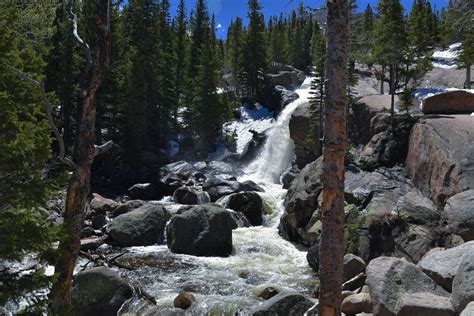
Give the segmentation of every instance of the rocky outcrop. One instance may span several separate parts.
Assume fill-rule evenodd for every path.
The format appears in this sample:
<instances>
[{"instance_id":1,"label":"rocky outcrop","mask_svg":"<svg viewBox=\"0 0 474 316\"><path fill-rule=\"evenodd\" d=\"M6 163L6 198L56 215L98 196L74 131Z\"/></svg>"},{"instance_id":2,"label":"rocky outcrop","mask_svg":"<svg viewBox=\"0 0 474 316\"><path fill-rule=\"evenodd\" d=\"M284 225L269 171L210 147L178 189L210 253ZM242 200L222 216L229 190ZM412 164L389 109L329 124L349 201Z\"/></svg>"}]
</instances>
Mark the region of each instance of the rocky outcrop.
<instances>
[{"instance_id":1,"label":"rocky outcrop","mask_svg":"<svg viewBox=\"0 0 474 316\"><path fill-rule=\"evenodd\" d=\"M252 226L258 226L262 225L263 221L263 202L261 197L257 193L253 192L241 192L232 194L224 198L222 205L226 208L228 208L240 213L244 214L247 219Z\"/></svg>"},{"instance_id":2,"label":"rocky outcrop","mask_svg":"<svg viewBox=\"0 0 474 316\"><path fill-rule=\"evenodd\" d=\"M322 183L321 179L322 173L322 159L318 159L304 168L293 182L288 191L285 201L285 212L280 219L279 232L288 240L296 242L303 242L306 240L307 226L312 217L314 212L318 209L318 197L322 189Z\"/></svg>"},{"instance_id":3,"label":"rocky outcrop","mask_svg":"<svg viewBox=\"0 0 474 316\"><path fill-rule=\"evenodd\" d=\"M438 284L451 293L452 287L453 279L457 272L461 263L468 253L474 253L474 241L472 242L465 243L453 248L447 249L439 248L435 248L430 251L422 258L418 264L420 268Z\"/></svg>"},{"instance_id":4,"label":"rocky outcrop","mask_svg":"<svg viewBox=\"0 0 474 316\"><path fill-rule=\"evenodd\" d=\"M106 267L97 267L78 273L74 279L71 291L71 301L73 309L73 315L79 316L102 315L108 316L116 315L120 308L133 294L133 289L126 281L122 279L118 273Z\"/></svg>"},{"instance_id":5,"label":"rocky outcrop","mask_svg":"<svg viewBox=\"0 0 474 316\"><path fill-rule=\"evenodd\" d=\"M307 310L311 308L315 304L310 300L301 294L294 292L282 292L265 301L261 304L253 311L252 315L256 316L271 315L286 315L291 316L304 315Z\"/></svg>"},{"instance_id":6,"label":"rocky outcrop","mask_svg":"<svg viewBox=\"0 0 474 316\"><path fill-rule=\"evenodd\" d=\"M287 105L299 98L299 95L295 92L291 90L294 88L289 89L281 85L274 85L267 81L267 85L264 91L264 106L276 114L280 113Z\"/></svg>"},{"instance_id":7,"label":"rocky outcrop","mask_svg":"<svg viewBox=\"0 0 474 316\"><path fill-rule=\"evenodd\" d=\"M408 154L405 162L406 170L416 187L433 200L439 206L444 206L447 199L456 194L474 188L474 146L467 146L474 138L474 116L464 115L429 117L423 119L413 127L410 138Z\"/></svg>"},{"instance_id":8,"label":"rocky outcrop","mask_svg":"<svg viewBox=\"0 0 474 316\"><path fill-rule=\"evenodd\" d=\"M442 232L440 228L441 212L432 201L415 188L409 180L402 176L401 170L380 168L373 172L365 172L353 166L346 171L345 198L347 205L345 209L346 215L346 236L349 251L360 256L366 261L382 255L406 257L409 261L417 262L426 252L442 243ZM307 246L311 246L318 243L321 230L321 223L319 209L322 187L321 179L322 169L322 160L318 159L304 168L290 188L285 202L286 206L285 212L281 218L279 228L280 234L290 241L297 242Z\"/></svg>"},{"instance_id":9,"label":"rocky outcrop","mask_svg":"<svg viewBox=\"0 0 474 316\"><path fill-rule=\"evenodd\" d=\"M460 264L455 276L453 280L452 289L452 302L457 312L463 311L468 304L474 300L474 254L471 250L471 252L467 253Z\"/></svg>"},{"instance_id":10,"label":"rocky outcrop","mask_svg":"<svg viewBox=\"0 0 474 316\"><path fill-rule=\"evenodd\" d=\"M224 257L230 255L232 251L232 229L236 227L236 224L228 211L216 205L207 204L197 206L185 207L179 211L177 215L173 216L166 229L167 243L169 249L174 253L187 254L199 256L220 256Z\"/></svg>"},{"instance_id":11,"label":"rocky outcrop","mask_svg":"<svg viewBox=\"0 0 474 316\"><path fill-rule=\"evenodd\" d=\"M371 261L367 268L367 283L372 300L373 306L373 313L380 316L391 315L418 315L422 316L439 315L454 316L455 312L450 301L449 294L426 275L423 272L419 267L402 259L387 257L380 257Z\"/></svg>"},{"instance_id":12,"label":"rocky outcrop","mask_svg":"<svg viewBox=\"0 0 474 316\"><path fill-rule=\"evenodd\" d=\"M474 240L474 190L468 190L453 196L447 200L444 210L448 225L449 228L452 233L459 235L466 241Z\"/></svg>"},{"instance_id":13,"label":"rocky outcrop","mask_svg":"<svg viewBox=\"0 0 474 316\"><path fill-rule=\"evenodd\" d=\"M289 90L294 90L298 88L305 80L306 76L303 72L289 65L285 65L279 64L280 65L275 65L274 69L274 73L266 74L265 77L266 81L266 85L275 86L282 86Z\"/></svg>"},{"instance_id":14,"label":"rocky outcrop","mask_svg":"<svg viewBox=\"0 0 474 316\"><path fill-rule=\"evenodd\" d=\"M163 206L154 204L147 204L139 208L119 216L112 220L108 228L108 233L112 240L112 243L122 246L141 246L152 245L162 240L165 226L171 215Z\"/></svg>"},{"instance_id":15,"label":"rocky outcrop","mask_svg":"<svg viewBox=\"0 0 474 316\"><path fill-rule=\"evenodd\" d=\"M309 163L313 161L321 155L321 148L317 139L310 141L309 140L312 125L313 127L313 131L317 132L317 126L313 126L315 122L311 122L311 116L309 103L305 102L298 106L292 115L289 124L290 136L295 145L296 166L301 169Z\"/></svg>"},{"instance_id":16,"label":"rocky outcrop","mask_svg":"<svg viewBox=\"0 0 474 316\"><path fill-rule=\"evenodd\" d=\"M184 186L178 189L174 192L173 197L176 203L187 205L194 205L210 203L210 198L208 193L199 189L195 187Z\"/></svg>"},{"instance_id":17,"label":"rocky outcrop","mask_svg":"<svg viewBox=\"0 0 474 316\"><path fill-rule=\"evenodd\" d=\"M98 214L105 214L113 211L116 206L116 202L110 199L105 198L100 195L96 193L93 193L93 197L90 203L90 205L91 209L95 211Z\"/></svg>"},{"instance_id":18,"label":"rocky outcrop","mask_svg":"<svg viewBox=\"0 0 474 316\"><path fill-rule=\"evenodd\" d=\"M212 202L216 201L220 198L227 195L238 192L240 188L240 186L238 182L234 180L226 180L219 178L213 178L206 181L203 185L202 189L208 193Z\"/></svg>"},{"instance_id":19,"label":"rocky outcrop","mask_svg":"<svg viewBox=\"0 0 474 316\"><path fill-rule=\"evenodd\" d=\"M428 97L422 101L422 112L425 114L469 114L474 112L474 93L469 92L467 91L458 90L454 91L450 91Z\"/></svg>"}]
</instances>

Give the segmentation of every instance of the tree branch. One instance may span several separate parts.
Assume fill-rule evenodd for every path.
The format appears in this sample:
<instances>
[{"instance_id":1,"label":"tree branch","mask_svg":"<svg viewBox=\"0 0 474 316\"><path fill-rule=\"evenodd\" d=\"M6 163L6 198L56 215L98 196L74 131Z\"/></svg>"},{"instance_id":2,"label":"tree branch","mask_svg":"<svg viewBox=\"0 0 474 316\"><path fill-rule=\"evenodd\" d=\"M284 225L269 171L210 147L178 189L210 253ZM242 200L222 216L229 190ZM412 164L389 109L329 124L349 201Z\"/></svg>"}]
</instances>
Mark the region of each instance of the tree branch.
<instances>
[{"instance_id":1,"label":"tree branch","mask_svg":"<svg viewBox=\"0 0 474 316\"><path fill-rule=\"evenodd\" d=\"M47 117L48 122L58 142L59 150L59 157L60 161L67 165L70 169L74 170L78 167L73 161L66 157L65 152L65 146L63 138L55 124L52 114L52 107L48 99L43 83L33 78L21 71L11 66L7 66L7 68L20 78L31 83L36 86L40 89L43 106L45 110Z\"/></svg>"},{"instance_id":2,"label":"tree branch","mask_svg":"<svg viewBox=\"0 0 474 316\"><path fill-rule=\"evenodd\" d=\"M114 144L113 141L110 140L105 143L101 145L95 145L95 156L101 155L102 154L108 151L112 148Z\"/></svg>"},{"instance_id":3,"label":"tree branch","mask_svg":"<svg viewBox=\"0 0 474 316\"><path fill-rule=\"evenodd\" d=\"M73 36L76 41L80 44L84 51L84 54L86 61L83 71L81 81L81 96L84 97L87 95L87 87L88 83L86 79L92 67L92 56L90 48L88 44L84 41L82 39L79 35L78 30L78 20L77 15L73 12L74 4L74 0L71 0L70 3L69 12L73 26Z\"/></svg>"}]
</instances>

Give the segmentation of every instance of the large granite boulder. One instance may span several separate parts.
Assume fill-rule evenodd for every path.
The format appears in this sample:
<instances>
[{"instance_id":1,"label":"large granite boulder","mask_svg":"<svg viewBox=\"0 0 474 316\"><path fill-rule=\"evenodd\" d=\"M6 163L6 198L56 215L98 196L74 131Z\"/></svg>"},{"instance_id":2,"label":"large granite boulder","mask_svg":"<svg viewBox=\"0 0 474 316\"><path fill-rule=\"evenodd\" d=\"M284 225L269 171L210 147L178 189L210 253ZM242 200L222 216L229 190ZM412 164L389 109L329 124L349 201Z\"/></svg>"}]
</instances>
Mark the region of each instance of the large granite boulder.
<instances>
[{"instance_id":1,"label":"large granite boulder","mask_svg":"<svg viewBox=\"0 0 474 316\"><path fill-rule=\"evenodd\" d=\"M280 113L287 105L299 98L299 95L295 92L281 85L274 85L267 81L267 85L265 86L264 93L264 106L276 114Z\"/></svg>"},{"instance_id":2,"label":"large granite boulder","mask_svg":"<svg viewBox=\"0 0 474 316\"><path fill-rule=\"evenodd\" d=\"M253 311L252 315L257 316L272 315L276 315L295 316L304 315L307 310L311 308L314 304L313 302L304 296L298 293L294 292L285 291L285 292L280 293L265 301L256 308Z\"/></svg>"},{"instance_id":3,"label":"large granite boulder","mask_svg":"<svg viewBox=\"0 0 474 316\"><path fill-rule=\"evenodd\" d=\"M120 308L126 301L132 297L133 293L133 289L117 272L105 267L97 267L78 273L74 278L71 293L72 315L81 316L111 316L116 315Z\"/></svg>"},{"instance_id":4,"label":"large granite boulder","mask_svg":"<svg viewBox=\"0 0 474 316\"><path fill-rule=\"evenodd\" d=\"M367 268L367 277L366 282L368 286L373 305L373 311L374 315L382 316L389 315L417 315L422 316L439 315L454 316L455 312L450 302L449 293L431 279L417 266L402 259L390 257L380 257L371 261Z\"/></svg>"},{"instance_id":5,"label":"large granite boulder","mask_svg":"<svg viewBox=\"0 0 474 316\"><path fill-rule=\"evenodd\" d=\"M290 241L297 242L305 242L306 227L310 221L315 211L318 207L318 197L322 189L322 159L318 159L304 168L293 182L288 192L285 202L286 207L285 212L281 218L279 228L280 234Z\"/></svg>"},{"instance_id":6,"label":"large granite boulder","mask_svg":"<svg viewBox=\"0 0 474 316\"><path fill-rule=\"evenodd\" d=\"M263 221L263 203L262 199L258 193L252 192L240 192L229 195L223 199L222 204L225 208L234 210L235 212L239 212L245 215L249 222L252 226L258 226L262 225Z\"/></svg>"},{"instance_id":7,"label":"large granite boulder","mask_svg":"<svg viewBox=\"0 0 474 316\"><path fill-rule=\"evenodd\" d=\"M203 185L202 189L208 193L212 202L216 201L220 198L227 195L238 192L240 188L240 184L234 180L227 180L220 178L211 178L206 181Z\"/></svg>"},{"instance_id":8,"label":"large granite boulder","mask_svg":"<svg viewBox=\"0 0 474 316\"><path fill-rule=\"evenodd\" d=\"M171 215L163 206L151 203L140 207L130 212L126 213L114 218L107 229L108 233L114 244L127 247L128 246L145 246L155 244L163 240L165 226Z\"/></svg>"},{"instance_id":9,"label":"large granite boulder","mask_svg":"<svg viewBox=\"0 0 474 316\"><path fill-rule=\"evenodd\" d=\"M177 204L178 203L188 205L194 205L210 203L210 198L208 193L199 189L196 187L185 186L176 190L173 195L173 198Z\"/></svg>"},{"instance_id":10,"label":"large granite boulder","mask_svg":"<svg viewBox=\"0 0 474 316\"><path fill-rule=\"evenodd\" d=\"M474 240L474 190L468 190L453 196L447 200L444 210L448 225L449 228L452 233L459 235L466 241Z\"/></svg>"},{"instance_id":11,"label":"large granite boulder","mask_svg":"<svg viewBox=\"0 0 474 316\"><path fill-rule=\"evenodd\" d=\"M229 211L216 205L207 204L203 205L185 207L180 210L177 215L173 216L166 229L167 243L169 249L175 253L186 254L200 256L220 256L224 257L230 255L232 251L232 230L236 225Z\"/></svg>"},{"instance_id":12,"label":"large granite boulder","mask_svg":"<svg viewBox=\"0 0 474 316\"><path fill-rule=\"evenodd\" d=\"M435 248L430 251L419 261L418 266L439 285L440 285L448 291L451 292L453 279L462 261L468 253L474 253L474 241L465 243L453 248L447 249L439 248Z\"/></svg>"},{"instance_id":13,"label":"large granite boulder","mask_svg":"<svg viewBox=\"0 0 474 316\"><path fill-rule=\"evenodd\" d=\"M117 204L116 202L110 199L105 198L100 195L96 193L93 193L93 197L90 203L90 205L91 209L95 211L98 214L105 214L113 211Z\"/></svg>"},{"instance_id":14,"label":"large granite boulder","mask_svg":"<svg viewBox=\"0 0 474 316\"><path fill-rule=\"evenodd\" d=\"M469 114L474 112L474 93L466 91L460 90L456 90L454 91L450 91L428 97L423 100L422 105L422 112L425 114Z\"/></svg>"},{"instance_id":15,"label":"large granite boulder","mask_svg":"<svg viewBox=\"0 0 474 316\"><path fill-rule=\"evenodd\" d=\"M428 117L423 119L413 127L410 138L409 148L405 164L406 170L416 187L433 200L440 207L444 206L447 199L456 194L474 188L474 146L467 146L474 138L474 116L464 115L454 115L450 116Z\"/></svg>"},{"instance_id":16,"label":"large granite boulder","mask_svg":"<svg viewBox=\"0 0 474 316\"><path fill-rule=\"evenodd\" d=\"M290 136L295 145L296 164L300 169L305 167L309 163L313 161L321 155L321 147L317 138L314 134L313 137L314 141L308 141L310 136L311 131L317 132L317 126L313 126L314 123L311 118L310 106L308 102L304 102L296 108L291 117L289 124Z\"/></svg>"},{"instance_id":17,"label":"large granite boulder","mask_svg":"<svg viewBox=\"0 0 474 316\"><path fill-rule=\"evenodd\" d=\"M456 272L456 275L453 280L452 289L452 302L457 312L462 312L470 302L474 301L474 252L471 251L465 255Z\"/></svg>"}]
</instances>

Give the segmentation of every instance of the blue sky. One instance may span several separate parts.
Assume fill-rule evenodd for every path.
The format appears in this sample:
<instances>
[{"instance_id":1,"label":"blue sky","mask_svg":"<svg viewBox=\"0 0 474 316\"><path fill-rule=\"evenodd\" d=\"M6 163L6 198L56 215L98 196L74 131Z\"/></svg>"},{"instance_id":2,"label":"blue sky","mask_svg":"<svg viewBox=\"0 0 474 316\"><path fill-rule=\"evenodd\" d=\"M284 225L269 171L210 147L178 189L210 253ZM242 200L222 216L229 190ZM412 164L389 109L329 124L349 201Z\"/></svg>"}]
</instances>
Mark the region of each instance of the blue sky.
<instances>
[{"instance_id":1,"label":"blue sky","mask_svg":"<svg viewBox=\"0 0 474 316\"><path fill-rule=\"evenodd\" d=\"M216 18L216 24L219 26L218 35L221 38L225 37L230 21L238 16L246 18L247 10L247 0L207 0L208 8L210 12L215 14ZM326 2L323 0L261 0L265 17L272 15L279 15L281 12L286 13L290 13L292 9L296 8L302 2L306 5L314 7L320 7ZM366 7L368 3L374 6L377 4L378 0L357 0L358 7L362 10ZM431 0L432 5L439 9L444 6L447 6L449 0ZM171 0L171 14L174 16L177 9L178 0ZM186 5L189 12L195 5L195 0L186 0ZM412 6L413 0L402 0L403 5L408 9Z\"/></svg>"}]
</instances>

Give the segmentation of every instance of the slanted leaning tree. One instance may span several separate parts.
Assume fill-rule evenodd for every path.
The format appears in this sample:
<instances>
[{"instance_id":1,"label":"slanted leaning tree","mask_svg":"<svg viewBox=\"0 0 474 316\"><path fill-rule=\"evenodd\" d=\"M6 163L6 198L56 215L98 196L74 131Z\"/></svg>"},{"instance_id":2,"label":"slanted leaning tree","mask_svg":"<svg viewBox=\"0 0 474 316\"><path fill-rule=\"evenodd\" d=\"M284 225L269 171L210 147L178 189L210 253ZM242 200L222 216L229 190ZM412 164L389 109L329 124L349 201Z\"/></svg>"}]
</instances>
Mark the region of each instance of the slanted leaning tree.
<instances>
[{"instance_id":1,"label":"slanted leaning tree","mask_svg":"<svg viewBox=\"0 0 474 316\"><path fill-rule=\"evenodd\" d=\"M349 0L328 0L327 5L327 50L325 71L326 79L325 127L323 151L323 200L321 209L322 225L322 230L320 242L320 270L319 315L324 316L332 316L341 314L340 308L342 299L341 294L343 279L343 258L345 251L344 228L344 161L346 138L346 98L348 47L349 39L348 24Z\"/></svg>"},{"instance_id":2,"label":"slanted leaning tree","mask_svg":"<svg viewBox=\"0 0 474 316\"><path fill-rule=\"evenodd\" d=\"M77 29L77 17L73 12L73 2L71 2L70 13L73 24L73 35L84 51L86 63L80 85L80 96L82 100L80 115L77 122L78 128L76 135L74 152L72 161L68 160L68 165L74 170L68 186L66 202L64 213L64 230L67 236L60 244L58 249L59 257L55 265L55 271L57 278L51 289L52 309L55 314L66 314L70 306L70 292L75 264L80 248L80 232L82 227L84 211L90 188L91 167L95 157L109 148L113 145L109 142L101 146L95 146L96 95L108 66L111 46L110 29L110 0L95 0L95 49L94 54L87 43L80 38Z\"/></svg>"}]
</instances>

